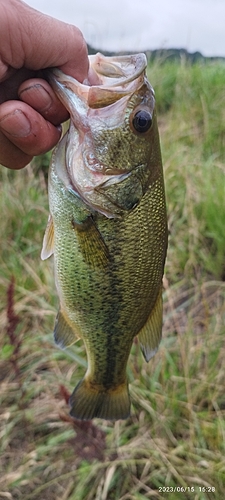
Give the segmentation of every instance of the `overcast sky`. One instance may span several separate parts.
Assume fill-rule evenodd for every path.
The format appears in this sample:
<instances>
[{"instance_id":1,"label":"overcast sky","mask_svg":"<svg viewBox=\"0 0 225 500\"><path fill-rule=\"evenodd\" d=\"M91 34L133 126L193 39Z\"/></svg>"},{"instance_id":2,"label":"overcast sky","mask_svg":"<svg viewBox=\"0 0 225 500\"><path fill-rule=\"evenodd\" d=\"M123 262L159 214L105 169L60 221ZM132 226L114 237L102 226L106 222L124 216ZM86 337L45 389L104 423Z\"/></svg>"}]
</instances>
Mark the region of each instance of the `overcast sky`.
<instances>
[{"instance_id":1,"label":"overcast sky","mask_svg":"<svg viewBox=\"0 0 225 500\"><path fill-rule=\"evenodd\" d=\"M88 43L96 48L104 50L131 50L136 52L149 49L170 48L186 48L189 52L200 51L206 56L225 56L225 0L107 0L25 0L29 5L45 13L62 20L76 25L81 29Z\"/></svg>"}]
</instances>

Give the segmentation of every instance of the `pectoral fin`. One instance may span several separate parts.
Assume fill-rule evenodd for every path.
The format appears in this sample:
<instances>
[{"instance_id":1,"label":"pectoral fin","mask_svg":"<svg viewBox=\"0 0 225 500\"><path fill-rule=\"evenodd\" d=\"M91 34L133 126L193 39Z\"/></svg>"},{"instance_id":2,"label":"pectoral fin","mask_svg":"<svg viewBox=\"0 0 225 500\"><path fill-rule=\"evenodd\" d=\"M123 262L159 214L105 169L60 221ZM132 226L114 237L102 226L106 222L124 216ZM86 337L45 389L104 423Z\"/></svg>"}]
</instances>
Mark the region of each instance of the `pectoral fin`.
<instances>
[{"instance_id":1,"label":"pectoral fin","mask_svg":"<svg viewBox=\"0 0 225 500\"><path fill-rule=\"evenodd\" d=\"M109 253L108 248L95 222L90 215L84 222L78 223L73 220L72 222L75 232L76 230L77 237L85 262L92 267L97 269L101 268L105 268L109 262Z\"/></svg>"},{"instance_id":2,"label":"pectoral fin","mask_svg":"<svg viewBox=\"0 0 225 500\"><path fill-rule=\"evenodd\" d=\"M54 252L54 229L53 220L51 215L50 213L48 220L47 226L45 232L43 240L43 244L41 254L41 259L44 260L45 260L51 256Z\"/></svg>"},{"instance_id":3,"label":"pectoral fin","mask_svg":"<svg viewBox=\"0 0 225 500\"><path fill-rule=\"evenodd\" d=\"M138 336L139 341L142 352L147 362L154 356L158 349L158 346L160 342L162 334L162 314L163 310L162 297L162 293L161 288L153 309L147 321L144 326L141 330Z\"/></svg>"},{"instance_id":4,"label":"pectoral fin","mask_svg":"<svg viewBox=\"0 0 225 500\"><path fill-rule=\"evenodd\" d=\"M60 309L59 311L56 320L54 331L54 339L56 344L62 349L68 347L73 344L78 340L79 340L79 337L75 331L69 323L68 319L66 317L65 313L63 313Z\"/></svg>"}]
</instances>

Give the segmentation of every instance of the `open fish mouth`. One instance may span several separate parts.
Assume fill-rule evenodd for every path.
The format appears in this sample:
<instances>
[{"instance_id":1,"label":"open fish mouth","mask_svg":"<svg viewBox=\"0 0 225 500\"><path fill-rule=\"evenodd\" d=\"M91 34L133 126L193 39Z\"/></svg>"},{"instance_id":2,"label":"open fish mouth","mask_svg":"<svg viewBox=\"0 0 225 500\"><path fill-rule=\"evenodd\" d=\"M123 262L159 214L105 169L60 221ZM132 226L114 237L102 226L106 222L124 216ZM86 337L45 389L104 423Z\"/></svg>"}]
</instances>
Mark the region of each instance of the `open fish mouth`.
<instances>
[{"instance_id":1,"label":"open fish mouth","mask_svg":"<svg viewBox=\"0 0 225 500\"><path fill-rule=\"evenodd\" d=\"M51 69L46 72L49 81L66 108L71 105L74 99L73 93L79 97L82 102L86 102L90 108L94 108L107 106L129 93L136 91L143 84L144 72L147 66L147 60L144 53L126 56L107 57L97 52L97 54L89 56L90 67L95 73L99 83L91 86L87 80L82 84L75 79L64 74L56 68ZM80 101L81 108L77 107L80 111L83 106ZM67 91L67 97L64 96Z\"/></svg>"},{"instance_id":2,"label":"open fish mouth","mask_svg":"<svg viewBox=\"0 0 225 500\"><path fill-rule=\"evenodd\" d=\"M128 177L133 167L129 161L119 166L109 160L105 161L107 145L103 131L107 132L123 127L127 111L128 102L133 94L137 94L147 84L153 97L155 92L147 81L145 73L147 61L144 53L122 56L106 57L98 53L89 57L91 71L95 73L97 84L91 86L87 80L82 84L75 79L63 73L56 68L47 71L47 77L52 87L63 104L70 113L71 120L65 148L66 152L64 175L68 176L67 184L71 186L70 191L76 194L91 208L101 212L99 203L93 204L97 188L119 183ZM100 146L96 136L102 134L103 139ZM101 213L109 215L108 210Z\"/></svg>"},{"instance_id":3,"label":"open fish mouth","mask_svg":"<svg viewBox=\"0 0 225 500\"><path fill-rule=\"evenodd\" d=\"M47 77L52 87L61 101L69 112L72 120L77 129L87 133L90 129L88 117L88 112L89 108L94 109L107 107L138 90L143 85L147 64L147 60L144 53L127 56L106 57L99 53L89 56L90 66L97 76L99 84L91 86L87 80L83 85L75 79L63 73L57 68L46 70Z\"/></svg>"},{"instance_id":4,"label":"open fish mouth","mask_svg":"<svg viewBox=\"0 0 225 500\"><path fill-rule=\"evenodd\" d=\"M141 53L139 54L119 56L109 57L104 56L98 52L97 54L89 56L90 64L94 71L105 80L101 84L105 84L110 80L110 86L118 84L118 79L122 79L120 81L121 85L126 84L132 81L142 74L147 64L147 60L145 54ZM115 80L113 83L113 79Z\"/></svg>"}]
</instances>

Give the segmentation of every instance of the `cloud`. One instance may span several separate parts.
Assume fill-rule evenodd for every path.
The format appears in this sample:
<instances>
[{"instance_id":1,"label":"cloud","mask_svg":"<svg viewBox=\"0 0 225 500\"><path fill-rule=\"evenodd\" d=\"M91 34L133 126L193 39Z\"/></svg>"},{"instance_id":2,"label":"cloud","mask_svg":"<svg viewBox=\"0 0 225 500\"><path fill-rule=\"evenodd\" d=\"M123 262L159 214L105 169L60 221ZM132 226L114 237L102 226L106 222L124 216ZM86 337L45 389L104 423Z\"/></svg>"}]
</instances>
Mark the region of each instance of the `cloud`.
<instances>
[{"instance_id":1,"label":"cloud","mask_svg":"<svg viewBox=\"0 0 225 500\"><path fill-rule=\"evenodd\" d=\"M218 55L225 56L225 33L224 29L225 9L225 0L156 0L112 0L106 4L106 0L96 0L92 2L88 0L79 1L73 0L27 0L28 4L43 12L78 26L84 34L87 41L95 47L104 50L132 50L136 52L141 50L161 48L185 48L192 52L198 50L207 56Z\"/></svg>"}]
</instances>

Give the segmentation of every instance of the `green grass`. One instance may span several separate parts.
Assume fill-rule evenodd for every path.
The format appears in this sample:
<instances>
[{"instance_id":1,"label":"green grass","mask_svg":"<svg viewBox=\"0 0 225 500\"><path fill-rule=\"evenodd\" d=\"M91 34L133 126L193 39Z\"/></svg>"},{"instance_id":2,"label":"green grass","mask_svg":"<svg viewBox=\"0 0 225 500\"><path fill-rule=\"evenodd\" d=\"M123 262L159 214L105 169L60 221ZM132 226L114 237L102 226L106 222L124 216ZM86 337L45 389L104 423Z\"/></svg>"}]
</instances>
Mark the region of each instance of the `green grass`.
<instances>
[{"instance_id":1,"label":"green grass","mask_svg":"<svg viewBox=\"0 0 225 500\"><path fill-rule=\"evenodd\" d=\"M1 243L0 260L0 298L1 359L0 366L1 389L0 400L1 415L0 424L0 499L27 500L131 500L157 499L218 500L224 497L225 479L225 369L224 365L225 303L225 268L224 264L225 244L225 182L224 178L225 124L224 63L211 63L194 65L156 62L149 69L149 78L156 91L166 187L170 236L164 283L164 318L163 339L158 353L148 365L144 362L137 343L133 345L128 368L132 401L132 415L127 421L109 422L96 419L92 424L74 424L68 415L66 391L70 392L84 373L86 362L84 347L81 342L66 351L60 351L53 344L52 331L58 303L53 277L52 261L40 261L41 244L48 214L48 204L44 174L41 167L46 165L47 157L36 159L36 165L19 172L12 172L2 168L0 182ZM14 315L8 311L11 323L7 319L7 295L13 275L15 280L15 289L8 299L8 306L14 295Z\"/></svg>"}]
</instances>

